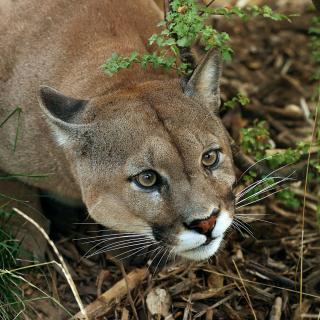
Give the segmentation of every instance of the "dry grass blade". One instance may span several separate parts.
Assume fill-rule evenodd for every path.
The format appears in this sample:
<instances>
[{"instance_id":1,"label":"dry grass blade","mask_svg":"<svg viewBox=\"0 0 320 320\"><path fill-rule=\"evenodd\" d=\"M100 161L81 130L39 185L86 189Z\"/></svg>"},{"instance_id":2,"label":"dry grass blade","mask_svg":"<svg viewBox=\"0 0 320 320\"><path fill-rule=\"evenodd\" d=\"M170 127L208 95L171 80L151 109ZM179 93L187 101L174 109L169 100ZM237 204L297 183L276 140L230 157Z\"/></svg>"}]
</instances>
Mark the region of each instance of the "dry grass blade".
<instances>
[{"instance_id":1,"label":"dry grass blade","mask_svg":"<svg viewBox=\"0 0 320 320\"><path fill-rule=\"evenodd\" d=\"M257 320L257 318L253 307L251 301L250 297L246 289L244 282L242 278L239 270L235 261L233 260L232 260L239 277L245 292L245 294L246 294L249 305L255 320Z\"/></svg>"},{"instance_id":2,"label":"dry grass blade","mask_svg":"<svg viewBox=\"0 0 320 320\"><path fill-rule=\"evenodd\" d=\"M83 305L79 294L75 284L70 273L66 264L63 258L59 252L57 248L43 228L35 221L27 215L20 210L16 208L13 209L13 210L37 228L48 242L57 256L61 263L61 268L65 276L74 296L79 308L82 315L82 319L88 319L86 312Z\"/></svg>"},{"instance_id":3,"label":"dry grass blade","mask_svg":"<svg viewBox=\"0 0 320 320\"><path fill-rule=\"evenodd\" d=\"M303 203L302 212L301 233L301 237L300 258L300 296L299 300L300 310L302 305L303 299L302 290L303 292L303 264L304 238L305 216L306 202L306 198L308 182L308 178L310 165L311 153L311 149L313 141L315 141L317 132L318 116L319 111L320 107L320 97L319 95L318 100L316 107L314 125L313 125L311 142L309 147L306 171L304 185L304 190Z\"/></svg>"}]
</instances>

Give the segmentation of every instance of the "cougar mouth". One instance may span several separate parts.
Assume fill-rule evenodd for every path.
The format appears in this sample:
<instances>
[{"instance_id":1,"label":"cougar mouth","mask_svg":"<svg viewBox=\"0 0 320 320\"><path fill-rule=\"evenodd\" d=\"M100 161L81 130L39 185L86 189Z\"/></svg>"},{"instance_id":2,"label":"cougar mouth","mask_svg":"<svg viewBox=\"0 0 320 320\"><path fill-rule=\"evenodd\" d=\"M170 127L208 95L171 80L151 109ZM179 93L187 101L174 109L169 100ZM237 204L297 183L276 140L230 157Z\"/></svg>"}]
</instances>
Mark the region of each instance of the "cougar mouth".
<instances>
[{"instance_id":1,"label":"cougar mouth","mask_svg":"<svg viewBox=\"0 0 320 320\"><path fill-rule=\"evenodd\" d=\"M202 245L199 247L205 246L209 244L213 241L219 237L217 237L207 236L207 238L206 242Z\"/></svg>"},{"instance_id":2,"label":"cougar mouth","mask_svg":"<svg viewBox=\"0 0 320 320\"><path fill-rule=\"evenodd\" d=\"M180 252L179 255L184 258L186 258L190 260L198 260L196 261L209 259L211 257L217 252L221 245L223 239L223 235L220 236L215 238L210 239L209 243L207 240L204 244L203 244L195 248Z\"/></svg>"},{"instance_id":3,"label":"cougar mouth","mask_svg":"<svg viewBox=\"0 0 320 320\"><path fill-rule=\"evenodd\" d=\"M225 212L221 212L221 213L217 219L217 222L215 226L210 235L206 235L190 230L186 230L180 233L178 237L178 243L175 248L176 254L182 257L186 258L190 260L205 260L211 257L218 251L220 247L226 231L230 227L232 223L232 219L229 213Z\"/></svg>"}]
</instances>

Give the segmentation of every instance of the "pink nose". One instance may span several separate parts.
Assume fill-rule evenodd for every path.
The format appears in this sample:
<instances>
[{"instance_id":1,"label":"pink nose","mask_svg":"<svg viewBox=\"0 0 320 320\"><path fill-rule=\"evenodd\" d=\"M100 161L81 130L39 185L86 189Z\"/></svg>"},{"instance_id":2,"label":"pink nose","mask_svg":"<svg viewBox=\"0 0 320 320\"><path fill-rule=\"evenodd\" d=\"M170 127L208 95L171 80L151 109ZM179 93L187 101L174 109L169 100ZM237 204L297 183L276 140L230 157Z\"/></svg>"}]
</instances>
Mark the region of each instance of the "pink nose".
<instances>
[{"instance_id":1,"label":"pink nose","mask_svg":"<svg viewBox=\"0 0 320 320\"><path fill-rule=\"evenodd\" d=\"M188 227L190 229L197 231L202 234L206 234L213 229L216 223L217 217L217 215L216 214L212 214L208 219L200 220L196 220L191 223Z\"/></svg>"},{"instance_id":2,"label":"pink nose","mask_svg":"<svg viewBox=\"0 0 320 320\"><path fill-rule=\"evenodd\" d=\"M204 234L212 230L214 227L216 223L217 217L216 215L212 215L209 219L204 220L200 220L196 226L195 226L200 232Z\"/></svg>"}]
</instances>

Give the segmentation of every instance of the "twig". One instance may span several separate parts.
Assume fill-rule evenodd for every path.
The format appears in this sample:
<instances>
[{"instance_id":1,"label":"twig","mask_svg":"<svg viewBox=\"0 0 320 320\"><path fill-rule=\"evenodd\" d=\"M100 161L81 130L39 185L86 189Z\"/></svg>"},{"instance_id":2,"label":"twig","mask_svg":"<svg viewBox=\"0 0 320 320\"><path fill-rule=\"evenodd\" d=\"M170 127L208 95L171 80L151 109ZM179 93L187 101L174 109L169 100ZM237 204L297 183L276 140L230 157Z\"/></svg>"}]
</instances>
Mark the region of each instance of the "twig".
<instances>
[{"instance_id":1,"label":"twig","mask_svg":"<svg viewBox=\"0 0 320 320\"><path fill-rule=\"evenodd\" d=\"M242 278L239 270L235 261L232 258L233 263L235 267L241 282L245 292L248 300L249 306L251 310L255 320L257 320L257 318L253 307L251 301L250 297L245 286L244 282Z\"/></svg>"},{"instance_id":2,"label":"twig","mask_svg":"<svg viewBox=\"0 0 320 320\"><path fill-rule=\"evenodd\" d=\"M229 300L238 295L238 292L234 291L236 292L232 292L231 294L212 305L207 308L206 309L206 310L198 312L193 318L194 319L196 319L204 315L208 310L217 308L219 306Z\"/></svg>"},{"instance_id":3,"label":"twig","mask_svg":"<svg viewBox=\"0 0 320 320\"><path fill-rule=\"evenodd\" d=\"M206 7L208 7L212 5L215 0L213 0L209 1L206 5Z\"/></svg>"},{"instance_id":4,"label":"twig","mask_svg":"<svg viewBox=\"0 0 320 320\"><path fill-rule=\"evenodd\" d=\"M250 261L247 265L246 267L249 268L249 267L254 270L258 272L269 280L274 282L274 283L278 285L282 285L288 288L294 289L295 287L295 282L290 279L275 272L253 261Z\"/></svg>"},{"instance_id":5,"label":"twig","mask_svg":"<svg viewBox=\"0 0 320 320\"><path fill-rule=\"evenodd\" d=\"M275 300L275 301L270 314L270 320L279 320L281 319L282 307L282 299L281 297L277 297Z\"/></svg>"},{"instance_id":6,"label":"twig","mask_svg":"<svg viewBox=\"0 0 320 320\"><path fill-rule=\"evenodd\" d=\"M229 284L224 286L220 288L214 289L210 289L206 291L197 292L192 294L191 293L190 300L192 301L196 301L208 299L213 297L219 295L223 294L225 291L232 289L235 285L232 283Z\"/></svg>"},{"instance_id":7,"label":"twig","mask_svg":"<svg viewBox=\"0 0 320 320\"><path fill-rule=\"evenodd\" d=\"M146 267L140 269L136 269L132 271L128 274L126 279L122 279L115 284L115 285L100 296L93 302L86 306L85 310L87 314L89 320L94 319L107 313L111 309L113 304L116 299L120 299L126 295L128 291L132 290L142 281L147 277L149 273ZM84 320L80 312L71 319L76 320Z\"/></svg>"},{"instance_id":8,"label":"twig","mask_svg":"<svg viewBox=\"0 0 320 320\"><path fill-rule=\"evenodd\" d=\"M121 320L128 320L129 318L129 311L125 308L123 308L122 311Z\"/></svg>"},{"instance_id":9,"label":"twig","mask_svg":"<svg viewBox=\"0 0 320 320\"><path fill-rule=\"evenodd\" d=\"M132 298L131 291L130 293L127 277L127 275L122 262L119 263L120 269L121 271L124 279L125 279L127 290L128 297L133 313L134 316L136 320L140 320L139 319L134 303L134 302Z\"/></svg>"},{"instance_id":10,"label":"twig","mask_svg":"<svg viewBox=\"0 0 320 320\"><path fill-rule=\"evenodd\" d=\"M210 7L215 1L216 0L212 0L207 3L206 4L204 0L204 3L206 8ZM201 17L204 13L204 11L199 14Z\"/></svg>"}]
</instances>

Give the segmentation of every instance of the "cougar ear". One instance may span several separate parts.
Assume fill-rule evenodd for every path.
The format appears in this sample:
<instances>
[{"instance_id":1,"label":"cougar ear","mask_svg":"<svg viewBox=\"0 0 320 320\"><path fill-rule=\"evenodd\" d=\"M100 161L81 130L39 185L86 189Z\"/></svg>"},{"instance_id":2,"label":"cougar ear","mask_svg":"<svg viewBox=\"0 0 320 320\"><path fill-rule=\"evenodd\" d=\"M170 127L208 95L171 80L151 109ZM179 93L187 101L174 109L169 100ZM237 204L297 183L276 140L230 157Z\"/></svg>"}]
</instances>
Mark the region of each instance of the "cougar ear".
<instances>
[{"instance_id":1,"label":"cougar ear","mask_svg":"<svg viewBox=\"0 0 320 320\"><path fill-rule=\"evenodd\" d=\"M220 52L216 49L211 49L202 60L195 69L189 80L188 80L184 86L184 91L186 95L194 97L199 99L209 106L214 113L218 114L220 105L220 80L222 69L222 61Z\"/></svg>"},{"instance_id":2,"label":"cougar ear","mask_svg":"<svg viewBox=\"0 0 320 320\"><path fill-rule=\"evenodd\" d=\"M63 95L62 93L50 87L46 86L41 86L39 90L38 99L40 106L47 117L47 119L53 130L56 136L59 143L64 144L71 140L76 138L83 127L79 119L81 114L85 107L88 102L87 100L83 100L77 99Z\"/></svg>"},{"instance_id":3,"label":"cougar ear","mask_svg":"<svg viewBox=\"0 0 320 320\"><path fill-rule=\"evenodd\" d=\"M78 115L84 108L88 101L84 100L75 99L64 95L60 92L50 87L46 86L40 86L39 95L39 100L40 104L45 112L49 117L59 121L68 123L73 121L71 120Z\"/></svg>"}]
</instances>

